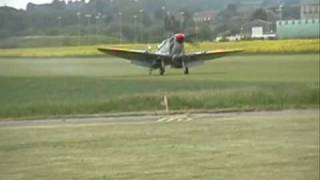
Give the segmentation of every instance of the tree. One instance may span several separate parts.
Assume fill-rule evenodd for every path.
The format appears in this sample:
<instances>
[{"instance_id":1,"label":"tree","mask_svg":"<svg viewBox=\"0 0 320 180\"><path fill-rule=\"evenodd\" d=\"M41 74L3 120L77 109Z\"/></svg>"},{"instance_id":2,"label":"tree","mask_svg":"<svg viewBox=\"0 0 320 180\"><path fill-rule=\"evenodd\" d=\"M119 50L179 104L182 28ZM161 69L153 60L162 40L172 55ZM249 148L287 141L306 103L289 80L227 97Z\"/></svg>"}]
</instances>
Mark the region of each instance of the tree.
<instances>
[{"instance_id":1,"label":"tree","mask_svg":"<svg viewBox=\"0 0 320 180\"><path fill-rule=\"evenodd\" d=\"M211 29L209 25L207 24L202 24L201 26L200 24L198 35L199 40L212 40L213 34Z\"/></svg>"},{"instance_id":2,"label":"tree","mask_svg":"<svg viewBox=\"0 0 320 180\"><path fill-rule=\"evenodd\" d=\"M232 18L238 15L238 6L234 4L229 4L226 9L220 12L218 16L220 20L224 21L228 21L232 20Z\"/></svg>"},{"instance_id":3,"label":"tree","mask_svg":"<svg viewBox=\"0 0 320 180\"><path fill-rule=\"evenodd\" d=\"M184 10L183 13L184 11L183 16L183 32L190 31L191 28L193 31L195 24L193 17L193 14L188 10Z\"/></svg>"},{"instance_id":4,"label":"tree","mask_svg":"<svg viewBox=\"0 0 320 180\"><path fill-rule=\"evenodd\" d=\"M253 14L252 14L250 19L252 20L257 19L263 20L267 21L268 19L268 14L265 10L260 8L253 12Z\"/></svg>"},{"instance_id":5,"label":"tree","mask_svg":"<svg viewBox=\"0 0 320 180\"><path fill-rule=\"evenodd\" d=\"M285 6L283 9L283 18L286 19L300 19L300 7L296 6Z\"/></svg>"},{"instance_id":6,"label":"tree","mask_svg":"<svg viewBox=\"0 0 320 180\"><path fill-rule=\"evenodd\" d=\"M166 32L175 33L179 31L179 24L180 24L179 22L174 15L170 14L168 14L165 16L164 23Z\"/></svg>"},{"instance_id":7,"label":"tree","mask_svg":"<svg viewBox=\"0 0 320 180\"><path fill-rule=\"evenodd\" d=\"M197 24L199 26L203 40L208 39L212 36L212 27L215 26L213 36L218 34L231 35L238 32L245 19L256 18L268 20L271 16L262 9L256 10L254 15L240 14L244 12L239 10L239 0L227 0L223 1L219 0L85 0L68 0L67 4L65 0L51 0L53 3L45 4L38 4L28 3L26 11L12 8L0 7L0 36L5 37L32 35L58 35L61 31L65 35L71 34L78 35L79 29L82 36L86 32L94 34L98 23L100 35L119 37L119 12L122 12L122 20L124 37L128 40L134 39L134 24L138 25L138 29L143 29L139 37L145 34L144 40L153 41L159 41L167 32L175 33L181 31L189 33L190 28L194 30L193 13L204 11L221 10L214 25L209 23ZM286 18L298 18L299 14L299 9L296 5L294 9L292 4L298 4L298 0L282 0L285 4L282 15ZM277 0L249 0L265 5L272 6ZM84 14L91 14L90 24ZM131 19L135 15L138 17L136 23ZM76 15L79 11L82 15ZM179 16L183 15L183 21ZM287 9L286 4L290 4ZM246 11L247 14L252 11ZM93 30L89 32L88 29Z\"/></svg>"}]
</instances>

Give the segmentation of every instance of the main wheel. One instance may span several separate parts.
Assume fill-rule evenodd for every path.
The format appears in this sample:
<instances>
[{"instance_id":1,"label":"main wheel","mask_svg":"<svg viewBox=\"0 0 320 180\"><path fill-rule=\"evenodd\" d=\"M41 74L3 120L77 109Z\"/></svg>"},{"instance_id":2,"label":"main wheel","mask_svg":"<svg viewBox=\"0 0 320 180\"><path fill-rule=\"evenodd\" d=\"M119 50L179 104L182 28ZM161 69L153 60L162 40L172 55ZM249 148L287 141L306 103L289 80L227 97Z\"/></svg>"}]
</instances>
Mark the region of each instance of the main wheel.
<instances>
[{"instance_id":1,"label":"main wheel","mask_svg":"<svg viewBox=\"0 0 320 180\"><path fill-rule=\"evenodd\" d=\"M162 61L159 63L161 63L160 68L160 75L164 75L165 69L165 64L164 60L160 60Z\"/></svg>"},{"instance_id":2,"label":"main wheel","mask_svg":"<svg viewBox=\"0 0 320 180\"><path fill-rule=\"evenodd\" d=\"M186 75L189 74L189 70L188 67L185 67L184 75L185 73Z\"/></svg>"},{"instance_id":3,"label":"main wheel","mask_svg":"<svg viewBox=\"0 0 320 180\"><path fill-rule=\"evenodd\" d=\"M160 67L160 75L164 75L165 69L162 67Z\"/></svg>"}]
</instances>

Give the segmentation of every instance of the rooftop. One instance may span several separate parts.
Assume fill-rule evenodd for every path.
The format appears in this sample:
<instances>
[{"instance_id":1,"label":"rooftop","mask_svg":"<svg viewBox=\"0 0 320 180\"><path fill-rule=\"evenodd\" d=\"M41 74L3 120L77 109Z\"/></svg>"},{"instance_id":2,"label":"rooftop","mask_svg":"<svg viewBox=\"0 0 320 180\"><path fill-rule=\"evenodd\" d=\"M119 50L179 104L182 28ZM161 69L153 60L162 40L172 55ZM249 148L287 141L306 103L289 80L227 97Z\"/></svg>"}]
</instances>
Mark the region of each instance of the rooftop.
<instances>
[{"instance_id":1,"label":"rooftop","mask_svg":"<svg viewBox=\"0 0 320 180\"><path fill-rule=\"evenodd\" d=\"M319 0L302 0L301 3L302 4L319 4Z\"/></svg>"}]
</instances>

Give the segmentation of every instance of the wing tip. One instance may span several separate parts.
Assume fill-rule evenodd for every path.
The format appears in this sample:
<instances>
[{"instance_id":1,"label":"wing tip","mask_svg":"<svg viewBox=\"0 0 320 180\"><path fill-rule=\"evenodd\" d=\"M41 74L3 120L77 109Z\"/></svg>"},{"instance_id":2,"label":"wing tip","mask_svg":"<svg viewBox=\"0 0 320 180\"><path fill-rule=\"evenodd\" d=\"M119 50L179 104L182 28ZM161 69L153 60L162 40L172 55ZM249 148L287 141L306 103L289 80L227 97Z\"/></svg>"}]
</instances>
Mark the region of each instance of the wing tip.
<instances>
[{"instance_id":1,"label":"wing tip","mask_svg":"<svg viewBox=\"0 0 320 180\"><path fill-rule=\"evenodd\" d=\"M97 48L98 51L109 54L110 53L118 52L125 51L127 50L116 48L103 48L99 47L101 48Z\"/></svg>"},{"instance_id":2,"label":"wing tip","mask_svg":"<svg viewBox=\"0 0 320 180\"><path fill-rule=\"evenodd\" d=\"M208 53L220 53L224 54L225 53L233 53L231 54L236 53L240 53L246 51L242 49L230 49L228 50L216 50L206 52Z\"/></svg>"},{"instance_id":3,"label":"wing tip","mask_svg":"<svg viewBox=\"0 0 320 180\"><path fill-rule=\"evenodd\" d=\"M101 47L96 48L101 51L112 50L117 50L119 49L113 48L109 48Z\"/></svg>"},{"instance_id":4,"label":"wing tip","mask_svg":"<svg viewBox=\"0 0 320 180\"><path fill-rule=\"evenodd\" d=\"M106 48L97 48L98 51L103 52L105 49Z\"/></svg>"}]
</instances>

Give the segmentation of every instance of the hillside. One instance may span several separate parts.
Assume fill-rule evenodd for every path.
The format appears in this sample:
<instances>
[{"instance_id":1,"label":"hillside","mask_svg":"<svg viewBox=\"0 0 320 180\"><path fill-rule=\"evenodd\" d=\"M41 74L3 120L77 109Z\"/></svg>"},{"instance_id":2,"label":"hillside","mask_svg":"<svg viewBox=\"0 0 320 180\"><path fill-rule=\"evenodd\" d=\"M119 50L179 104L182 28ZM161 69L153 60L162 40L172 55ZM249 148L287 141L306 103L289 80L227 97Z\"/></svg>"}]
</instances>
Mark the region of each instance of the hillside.
<instances>
[{"instance_id":1,"label":"hillside","mask_svg":"<svg viewBox=\"0 0 320 180\"><path fill-rule=\"evenodd\" d=\"M218 24L213 24L212 22L199 25L200 31L203 36L199 39L206 40L210 40L217 35L226 32L239 32L238 23L244 23L251 19L251 13L260 8L272 8L276 14L279 4L285 5L284 8L298 5L300 0L243 0L239 2L239 0L161 0L90 0L89 2L81 1L71 1L53 0L53 2L48 4L28 4L26 10L19 10L8 7L0 7L0 39L7 39L11 37L32 36L59 36L98 35L108 36L112 39L117 38L122 34L124 40L128 42L140 41L143 42L150 42L158 41L164 37L166 33L180 31L195 28L195 22L192 21L195 13L207 11L214 12L216 18L221 20ZM5 44L0 47L15 47L14 42ZM180 12L184 12L183 20L181 19ZM166 26L169 20L171 24L171 27ZM231 3L234 8L227 9Z\"/></svg>"}]
</instances>

